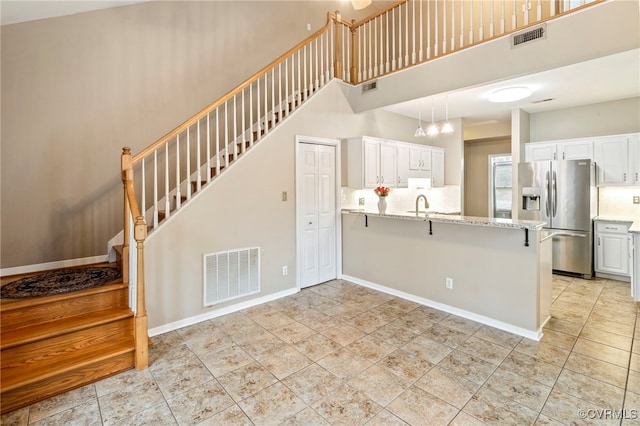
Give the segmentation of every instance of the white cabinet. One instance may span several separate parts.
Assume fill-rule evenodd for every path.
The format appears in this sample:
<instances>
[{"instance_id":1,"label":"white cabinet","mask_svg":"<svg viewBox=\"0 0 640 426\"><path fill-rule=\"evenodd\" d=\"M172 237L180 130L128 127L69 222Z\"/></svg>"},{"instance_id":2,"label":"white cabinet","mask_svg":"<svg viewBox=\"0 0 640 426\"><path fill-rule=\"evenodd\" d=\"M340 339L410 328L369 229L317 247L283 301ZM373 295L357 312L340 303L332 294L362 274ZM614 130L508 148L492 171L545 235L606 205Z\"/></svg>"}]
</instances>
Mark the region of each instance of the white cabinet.
<instances>
[{"instance_id":1,"label":"white cabinet","mask_svg":"<svg viewBox=\"0 0 640 426\"><path fill-rule=\"evenodd\" d=\"M595 234L596 260L595 268L596 272L619 275L626 277L630 277L630 251L631 240L628 231L629 225L624 223L603 221L597 221Z\"/></svg>"},{"instance_id":2,"label":"white cabinet","mask_svg":"<svg viewBox=\"0 0 640 426\"><path fill-rule=\"evenodd\" d=\"M629 137L629 180L631 185L640 185L640 134L634 134Z\"/></svg>"},{"instance_id":3,"label":"white cabinet","mask_svg":"<svg viewBox=\"0 0 640 426\"><path fill-rule=\"evenodd\" d=\"M374 188L377 186L397 187L396 183L398 179L396 171L397 166L396 153L396 143L377 138L369 137L347 139L348 184L351 188Z\"/></svg>"},{"instance_id":4,"label":"white cabinet","mask_svg":"<svg viewBox=\"0 0 640 426\"><path fill-rule=\"evenodd\" d=\"M440 187L444 186L444 149L440 148L433 148L431 152L431 187Z\"/></svg>"},{"instance_id":5,"label":"white cabinet","mask_svg":"<svg viewBox=\"0 0 640 426\"><path fill-rule=\"evenodd\" d=\"M525 145L525 159L527 162L538 161L548 161L555 160L557 156L557 147L555 143L530 143Z\"/></svg>"},{"instance_id":6,"label":"white cabinet","mask_svg":"<svg viewBox=\"0 0 640 426\"><path fill-rule=\"evenodd\" d=\"M444 148L388 140L367 136L347 139L347 171L348 187L357 189L374 188L378 186L385 186L393 188L408 188L408 178L431 178L431 187L444 187Z\"/></svg>"},{"instance_id":7,"label":"white cabinet","mask_svg":"<svg viewBox=\"0 0 640 426\"><path fill-rule=\"evenodd\" d=\"M431 170L431 148L429 147L417 145L412 145L409 152L410 156L409 167L410 170L426 171Z\"/></svg>"},{"instance_id":8,"label":"white cabinet","mask_svg":"<svg viewBox=\"0 0 640 426\"><path fill-rule=\"evenodd\" d=\"M638 134L631 134L629 135L622 135L600 138L595 141L595 159L598 170L598 186L640 185L640 172L639 168L640 160L640 149L638 146Z\"/></svg>"},{"instance_id":9,"label":"white cabinet","mask_svg":"<svg viewBox=\"0 0 640 426\"><path fill-rule=\"evenodd\" d=\"M576 140L538 143L530 143L525 145L525 160L530 161L572 160L577 159L593 159L593 141L590 139L586 140Z\"/></svg>"},{"instance_id":10,"label":"white cabinet","mask_svg":"<svg viewBox=\"0 0 640 426\"><path fill-rule=\"evenodd\" d=\"M410 146L406 144L398 143L396 152L397 162L397 177L398 175L397 186L399 188L408 188L408 182L410 166Z\"/></svg>"}]
</instances>

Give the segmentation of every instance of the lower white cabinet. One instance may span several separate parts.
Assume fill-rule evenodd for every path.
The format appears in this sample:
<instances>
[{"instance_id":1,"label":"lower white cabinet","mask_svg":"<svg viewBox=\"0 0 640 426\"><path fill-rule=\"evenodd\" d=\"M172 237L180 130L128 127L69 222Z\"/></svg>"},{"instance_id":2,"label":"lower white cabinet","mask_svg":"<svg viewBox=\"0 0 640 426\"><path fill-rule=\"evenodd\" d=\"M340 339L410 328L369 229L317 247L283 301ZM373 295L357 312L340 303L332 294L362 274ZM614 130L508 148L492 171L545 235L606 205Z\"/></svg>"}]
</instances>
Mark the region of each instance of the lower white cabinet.
<instances>
[{"instance_id":1,"label":"lower white cabinet","mask_svg":"<svg viewBox=\"0 0 640 426\"><path fill-rule=\"evenodd\" d=\"M595 271L601 273L619 275L630 279L630 270L631 240L628 232L629 224L618 222L596 221L595 242L596 258Z\"/></svg>"},{"instance_id":2,"label":"lower white cabinet","mask_svg":"<svg viewBox=\"0 0 640 426\"><path fill-rule=\"evenodd\" d=\"M444 149L433 148L431 154L431 187L444 187Z\"/></svg>"}]
</instances>

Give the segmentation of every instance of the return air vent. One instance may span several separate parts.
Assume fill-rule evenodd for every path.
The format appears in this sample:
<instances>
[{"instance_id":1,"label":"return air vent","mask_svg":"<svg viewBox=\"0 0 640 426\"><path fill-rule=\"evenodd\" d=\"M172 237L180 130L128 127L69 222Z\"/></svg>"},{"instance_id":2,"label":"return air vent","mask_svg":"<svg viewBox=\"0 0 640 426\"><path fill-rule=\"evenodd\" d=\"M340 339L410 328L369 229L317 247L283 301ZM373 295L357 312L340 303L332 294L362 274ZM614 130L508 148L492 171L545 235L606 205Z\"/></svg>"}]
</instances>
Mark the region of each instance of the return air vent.
<instances>
[{"instance_id":1,"label":"return air vent","mask_svg":"<svg viewBox=\"0 0 640 426\"><path fill-rule=\"evenodd\" d=\"M210 306L225 301L260 292L260 251L259 247L214 253L204 255L204 306Z\"/></svg>"},{"instance_id":2,"label":"return air vent","mask_svg":"<svg viewBox=\"0 0 640 426\"><path fill-rule=\"evenodd\" d=\"M377 80L375 80L370 82L362 84L362 93L366 93L365 92L377 89Z\"/></svg>"},{"instance_id":3,"label":"return air vent","mask_svg":"<svg viewBox=\"0 0 640 426\"><path fill-rule=\"evenodd\" d=\"M525 32L520 33L512 35L512 48L531 42L542 39L546 39L546 23L536 27Z\"/></svg>"}]
</instances>

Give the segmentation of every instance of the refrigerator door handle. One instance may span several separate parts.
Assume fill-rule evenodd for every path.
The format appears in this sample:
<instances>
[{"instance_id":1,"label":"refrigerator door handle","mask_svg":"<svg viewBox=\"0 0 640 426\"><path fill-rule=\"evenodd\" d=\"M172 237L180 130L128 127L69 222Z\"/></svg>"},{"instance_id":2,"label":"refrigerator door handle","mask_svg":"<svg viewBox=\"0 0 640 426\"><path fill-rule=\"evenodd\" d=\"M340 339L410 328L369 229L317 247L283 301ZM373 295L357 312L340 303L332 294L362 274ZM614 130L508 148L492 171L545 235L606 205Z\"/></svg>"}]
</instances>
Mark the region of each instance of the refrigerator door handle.
<instances>
[{"instance_id":1,"label":"refrigerator door handle","mask_svg":"<svg viewBox=\"0 0 640 426\"><path fill-rule=\"evenodd\" d=\"M546 173L546 182L545 184L547 192L546 201L545 208L546 206L546 216L548 217L552 216L550 214L550 198L551 194L550 193L549 176L550 172L548 170Z\"/></svg>"},{"instance_id":2,"label":"refrigerator door handle","mask_svg":"<svg viewBox=\"0 0 640 426\"><path fill-rule=\"evenodd\" d=\"M557 172L553 171L552 186L553 184L553 217L557 216L556 215L557 209L557 184L556 173Z\"/></svg>"}]
</instances>

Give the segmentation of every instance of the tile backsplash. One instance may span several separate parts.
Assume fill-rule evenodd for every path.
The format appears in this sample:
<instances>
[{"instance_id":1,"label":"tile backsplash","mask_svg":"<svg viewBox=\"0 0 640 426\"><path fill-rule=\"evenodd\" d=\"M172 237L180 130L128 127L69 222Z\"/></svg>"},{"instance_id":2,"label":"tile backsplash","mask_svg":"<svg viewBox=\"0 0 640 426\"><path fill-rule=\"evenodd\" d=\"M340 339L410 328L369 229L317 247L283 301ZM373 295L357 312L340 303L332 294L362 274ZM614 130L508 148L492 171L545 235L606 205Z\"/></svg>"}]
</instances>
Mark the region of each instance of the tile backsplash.
<instances>
[{"instance_id":1,"label":"tile backsplash","mask_svg":"<svg viewBox=\"0 0 640 426\"><path fill-rule=\"evenodd\" d=\"M392 188L390 194L387 198L387 211L405 211L415 209L415 202L416 198L419 194L423 194L427 197L430 209L445 212L459 212L461 204L460 201L460 185L447 185L443 187L434 188L430 188L429 179L409 179L409 188ZM363 208L367 210L376 210L378 198L375 194L372 189L354 189L342 186L341 191L342 208ZM359 198L364 198L365 202L364 206L359 206ZM424 208L421 201L420 209Z\"/></svg>"},{"instance_id":2,"label":"tile backsplash","mask_svg":"<svg viewBox=\"0 0 640 426\"><path fill-rule=\"evenodd\" d=\"M603 216L640 218L640 204L633 204L632 200L634 196L640 196L640 187L601 187L598 189L599 193L599 208L598 215Z\"/></svg>"}]
</instances>

